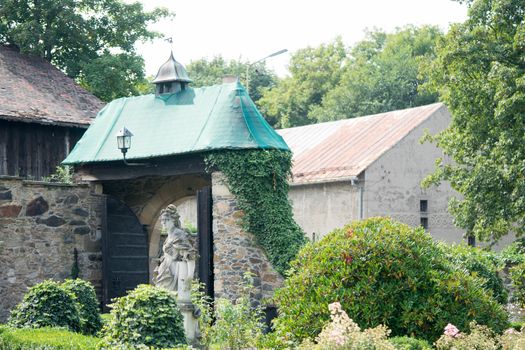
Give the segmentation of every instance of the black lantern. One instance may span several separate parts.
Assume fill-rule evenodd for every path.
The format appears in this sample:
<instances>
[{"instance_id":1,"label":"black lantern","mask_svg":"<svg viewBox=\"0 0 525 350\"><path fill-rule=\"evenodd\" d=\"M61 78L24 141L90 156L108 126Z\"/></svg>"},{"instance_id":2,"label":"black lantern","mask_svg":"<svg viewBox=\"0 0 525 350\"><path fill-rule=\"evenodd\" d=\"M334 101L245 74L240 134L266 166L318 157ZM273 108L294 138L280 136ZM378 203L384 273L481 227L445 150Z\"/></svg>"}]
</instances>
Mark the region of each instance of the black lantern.
<instances>
[{"instance_id":1,"label":"black lantern","mask_svg":"<svg viewBox=\"0 0 525 350\"><path fill-rule=\"evenodd\" d=\"M131 137L134 135L125 127L123 127L116 135L117 139L117 143L118 147L121 151L125 159L125 156L127 152L131 145Z\"/></svg>"}]
</instances>

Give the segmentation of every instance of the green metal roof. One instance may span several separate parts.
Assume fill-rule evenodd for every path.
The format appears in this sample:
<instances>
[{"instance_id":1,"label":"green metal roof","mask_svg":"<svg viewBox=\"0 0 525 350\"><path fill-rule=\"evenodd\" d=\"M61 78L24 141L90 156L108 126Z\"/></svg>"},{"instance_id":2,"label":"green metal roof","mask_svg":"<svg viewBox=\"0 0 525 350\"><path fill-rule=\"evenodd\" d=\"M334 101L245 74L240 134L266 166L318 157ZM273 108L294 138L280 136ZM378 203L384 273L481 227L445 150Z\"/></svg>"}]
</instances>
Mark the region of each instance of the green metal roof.
<instances>
[{"instance_id":1,"label":"green metal roof","mask_svg":"<svg viewBox=\"0 0 525 350\"><path fill-rule=\"evenodd\" d=\"M281 136L277 134L261 115L241 84L237 82L200 88L189 88L174 94L157 96L153 94L114 100L101 110L93 123L62 164L72 164L122 160L122 155L117 146L116 133L125 126L134 134L126 159L149 158L224 149L252 149L257 148L290 150Z\"/></svg>"}]
</instances>

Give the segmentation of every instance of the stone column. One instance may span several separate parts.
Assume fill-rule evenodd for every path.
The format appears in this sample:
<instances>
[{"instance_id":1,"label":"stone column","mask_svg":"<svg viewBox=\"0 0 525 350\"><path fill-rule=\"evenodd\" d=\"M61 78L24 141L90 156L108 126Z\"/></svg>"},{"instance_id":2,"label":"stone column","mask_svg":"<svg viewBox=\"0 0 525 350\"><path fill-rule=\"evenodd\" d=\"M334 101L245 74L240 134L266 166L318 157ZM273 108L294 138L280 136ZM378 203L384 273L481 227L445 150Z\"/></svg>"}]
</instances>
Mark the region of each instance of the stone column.
<instances>
[{"instance_id":1,"label":"stone column","mask_svg":"<svg viewBox=\"0 0 525 350\"><path fill-rule=\"evenodd\" d=\"M264 298L271 298L275 289L282 285L283 279L281 275L274 270L267 258L266 254L258 244L254 235L243 230L240 222L243 215L242 211L238 209L236 200L227 187L224 175L216 171L212 176L213 219L214 269L214 289L216 298L224 297L233 300L238 297L243 274L248 271L254 274L254 297L259 301Z\"/></svg>"}]
</instances>

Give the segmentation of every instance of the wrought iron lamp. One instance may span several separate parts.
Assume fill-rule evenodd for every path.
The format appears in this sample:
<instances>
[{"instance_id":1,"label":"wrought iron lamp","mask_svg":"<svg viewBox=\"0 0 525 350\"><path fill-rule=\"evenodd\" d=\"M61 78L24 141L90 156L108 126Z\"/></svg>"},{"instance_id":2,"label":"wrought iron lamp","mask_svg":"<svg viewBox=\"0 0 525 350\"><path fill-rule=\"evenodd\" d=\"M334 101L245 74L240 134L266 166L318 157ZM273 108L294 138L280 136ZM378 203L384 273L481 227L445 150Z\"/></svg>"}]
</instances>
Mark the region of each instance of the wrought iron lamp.
<instances>
[{"instance_id":1,"label":"wrought iron lamp","mask_svg":"<svg viewBox=\"0 0 525 350\"><path fill-rule=\"evenodd\" d=\"M124 161L126 161L125 157L127 152L131 145L131 139L134 135L125 127L124 127L116 134L117 140L117 144L123 155Z\"/></svg>"},{"instance_id":2,"label":"wrought iron lamp","mask_svg":"<svg viewBox=\"0 0 525 350\"><path fill-rule=\"evenodd\" d=\"M126 156L127 151L130 149L131 145L131 138L134 136L132 132L125 127L124 127L116 134L117 140L117 145L123 155L123 160L126 165L131 166L152 166L151 164L147 163L131 163L127 161Z\"/></svg>"}]
</instances>

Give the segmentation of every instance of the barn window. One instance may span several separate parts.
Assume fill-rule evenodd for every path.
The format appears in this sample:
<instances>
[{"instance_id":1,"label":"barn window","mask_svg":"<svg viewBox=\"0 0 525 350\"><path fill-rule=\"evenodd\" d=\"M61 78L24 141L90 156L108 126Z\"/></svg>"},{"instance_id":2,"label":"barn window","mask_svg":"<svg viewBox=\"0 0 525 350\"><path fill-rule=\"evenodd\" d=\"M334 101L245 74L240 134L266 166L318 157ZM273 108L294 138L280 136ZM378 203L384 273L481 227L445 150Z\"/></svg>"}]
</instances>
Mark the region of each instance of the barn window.
<instances>
[{"instance_id":1,"label":"barn window","mask_svg":"<svg viewBox=\"0 0 525 350\"><path fill-rule=\"evenodd\" d=\"M428 200L420 200L420 212L424 213L428 212Z\"/></svg>"},{"instance_id":2,"label":"barn window","mask_svg":"<svg viewBox=\"0 0 525 350\"><path fill-rule=\"evenodd\" d=\"M426 230L428 229L428 218L426 217L421 217L420 219L420 223L422 227Z\"/></svg>"}]
</instances>

